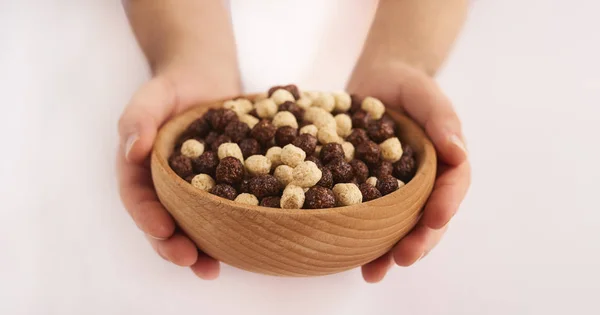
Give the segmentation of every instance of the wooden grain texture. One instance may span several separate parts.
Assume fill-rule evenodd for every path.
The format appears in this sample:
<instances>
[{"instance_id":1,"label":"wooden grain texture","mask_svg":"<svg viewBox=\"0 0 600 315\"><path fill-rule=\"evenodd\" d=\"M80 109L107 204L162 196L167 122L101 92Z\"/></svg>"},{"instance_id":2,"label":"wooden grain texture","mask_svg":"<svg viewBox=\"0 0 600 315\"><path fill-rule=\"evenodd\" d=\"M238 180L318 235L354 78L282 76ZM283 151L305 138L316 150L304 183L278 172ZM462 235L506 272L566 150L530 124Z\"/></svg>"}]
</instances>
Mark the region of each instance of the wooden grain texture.
<instances>
[{"instance_id":1,"label":"wooden grain texture","mask_svg":"<svg viewBox=\"0 0 600 315\"><path fill-rule=\"evenodd\" d=\"M331 274L355 268L373 260L385 253L414 227L421 214L421 210L431 192L435 180L437 160L434 148L420 127L407 117L394 112L387 111L399 123L399 138L414 148L419 167L415 177L406 185L390 195L354 206L315 210L290 210L244 205L215 196L195 188L175 174L168 165L168 158L172 152L176 140L190 123L201 116L210 107L219 107L222 101L209 105L200 105L174 118L162 127L157 137L151 159L152 178L159 198L181 228L205 253L227 264L253 272L279 276L315 276Z\"/></svg>"}]
</instances>

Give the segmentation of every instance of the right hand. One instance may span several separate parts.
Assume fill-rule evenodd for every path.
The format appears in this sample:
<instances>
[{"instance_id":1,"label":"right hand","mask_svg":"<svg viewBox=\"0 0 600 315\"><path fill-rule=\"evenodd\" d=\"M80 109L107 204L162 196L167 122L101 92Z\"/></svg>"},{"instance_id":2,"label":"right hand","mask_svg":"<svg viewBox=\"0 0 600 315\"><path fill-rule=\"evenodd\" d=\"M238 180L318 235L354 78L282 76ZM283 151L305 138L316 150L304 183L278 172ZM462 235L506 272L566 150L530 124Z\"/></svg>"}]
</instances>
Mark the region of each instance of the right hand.
<instances>
[{"instance_id":1,"label":"right hand","mask_svg":"<svg viewBox=\"0 0 600 315\"><path fill-rule=\"evenodd\" d=\"M218 278L220 267L219 262L201 252L187 236L177 229L174 220L160 202L154 189L149 166L149 158L159 127L171 117L199 103L235 96L239 94L239 84L209 86L213 82L220 82L216 80L202 80L208 84L201 83L188 77L159 74L146 83L136 92L124 111L119 121L120 145L117 158L117 168L120 196L125 207L139 228L143 231L154 250L163 258L179 266L189 266L198 277L208 280Z\"/></svg>"}]
</instances>

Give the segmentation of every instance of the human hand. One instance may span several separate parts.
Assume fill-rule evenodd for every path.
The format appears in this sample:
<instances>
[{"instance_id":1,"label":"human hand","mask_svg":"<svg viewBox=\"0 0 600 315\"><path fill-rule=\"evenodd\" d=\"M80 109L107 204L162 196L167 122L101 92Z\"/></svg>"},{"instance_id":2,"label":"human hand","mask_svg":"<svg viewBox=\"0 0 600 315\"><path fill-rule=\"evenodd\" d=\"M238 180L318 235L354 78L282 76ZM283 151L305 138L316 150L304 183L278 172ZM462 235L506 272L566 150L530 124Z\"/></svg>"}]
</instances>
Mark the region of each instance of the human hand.
<instances>
[{"instance_id":1,"label":"human hand","mask_svg":"<svg viewBox=\"0 0 600 315\"><path fill-rule=\"evenodd\" d=\"M453 108L451 103L432 78L422 71L403 64L396 64L378 68L362 69L354 74L348 85L349 92L362 96L375 96L391 108L403 111L421 125L434 144L438 155L438 173L433 190L424 208L423 215L413 230L395 245L390 252L362 267L363 278L368 282L377 282L383 279L393 262L400 266L410 266L429 253L438 243L447 229L450 220L456 212L467 192L470 182L471 171L464 142L460 121Z\"/></svg>"},{"instance_id":2,"label":"human hand","mask_svg":"<svg viewBox=\"0 0 600 315\"><path fill-rule=\"evenodd\" d=\"M117 168L121 199L125 207L139 228L143 231L154 250L163 258L179 266L189 266L198 277L208 280L218 277L220 266L219 262L199 251L196 246L187 236L177 229L174 220L160 202L154 189L149 166L149 156L159 127L172 116L198 103L239 95L239 83L235 83L210 86L212 82L223 82L216 80L199 80L192 76L185 76L179 74L159 74L144 85L136 92L119 120L120 145L117 157Z\"/></svg>"}]
</instances>

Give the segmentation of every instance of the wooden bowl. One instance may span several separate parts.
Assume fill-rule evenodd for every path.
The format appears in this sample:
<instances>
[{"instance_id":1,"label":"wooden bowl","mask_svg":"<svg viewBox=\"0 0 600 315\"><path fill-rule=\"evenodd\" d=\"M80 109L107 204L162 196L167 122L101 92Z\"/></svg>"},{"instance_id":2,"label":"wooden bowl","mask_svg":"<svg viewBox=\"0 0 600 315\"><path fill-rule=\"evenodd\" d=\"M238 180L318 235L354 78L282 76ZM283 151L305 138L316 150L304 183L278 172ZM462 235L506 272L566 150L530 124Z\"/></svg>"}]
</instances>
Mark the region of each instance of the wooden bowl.
<instances>
[{"instance_id":1,"label":"wooden bowl","mask_svg":"<svg viewBox=\"0 0 600 315\"><path fill-rule=\"evenodd\" d=\"M317 210L300 210L279 209L245 205L221 198L195 188L175 174L168 164L168 159L174 148L174 143L191 122L200 117L208 108L222 106L222 101L209 105L200 105L179 115L165 124L158 133L151 159L152 176L159 199L173 217L179 226L197 245L203 252L225 263L248 271L277 276L315 276L337 273L363 265L377 258L389 250L414 227L420 217L422 209L432 190L436 173L436 154L433 146L420 127L407 117L388 110L389 114L398 122L400 140L413 146L419 167L414 178L402 188L386 196L359 205Z\"/></svg>"}]
</instances>

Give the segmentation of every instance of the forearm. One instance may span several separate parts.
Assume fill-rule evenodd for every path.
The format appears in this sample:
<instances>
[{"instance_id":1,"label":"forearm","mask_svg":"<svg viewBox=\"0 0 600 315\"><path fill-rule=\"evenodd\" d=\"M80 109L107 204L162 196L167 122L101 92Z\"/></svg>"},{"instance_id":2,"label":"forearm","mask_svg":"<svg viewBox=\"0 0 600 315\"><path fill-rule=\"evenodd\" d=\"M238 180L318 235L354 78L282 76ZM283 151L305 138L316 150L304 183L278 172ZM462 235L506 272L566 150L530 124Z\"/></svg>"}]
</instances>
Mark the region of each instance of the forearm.
<instances>
[{"instance_id":1,"label":"forearm","mask_svg":"<svg viewBox=\"0 0 600 315\"><path fill-rule=\"evenodd\" d=\"M132 28L139 44L149 62L153 74L164 74L168 76L177 76L176 80L187 80L200 81L204 84L214 85L210 88L221 88L229 90L233 88L239 89L239 75L234 36L228 11L222 0L206 0L202 1L180 0L176 1L164 0L125 0L124 6Z\"/></svg>"},{"instance_id":2,"label":"forearm","mask_svg":"<svg viewBox=\"0 0 600 315\"><path fill-rule=\"evenodd\" d=\"M369 69L374 69L396 65L409 65L419 69L433 76L446 59L466 17L468 0L380 0L376 15L355 70L359 72Z\"/></svg>"}]
</instances>

